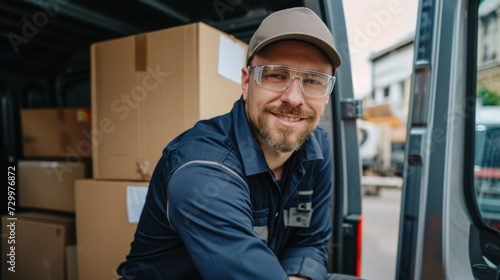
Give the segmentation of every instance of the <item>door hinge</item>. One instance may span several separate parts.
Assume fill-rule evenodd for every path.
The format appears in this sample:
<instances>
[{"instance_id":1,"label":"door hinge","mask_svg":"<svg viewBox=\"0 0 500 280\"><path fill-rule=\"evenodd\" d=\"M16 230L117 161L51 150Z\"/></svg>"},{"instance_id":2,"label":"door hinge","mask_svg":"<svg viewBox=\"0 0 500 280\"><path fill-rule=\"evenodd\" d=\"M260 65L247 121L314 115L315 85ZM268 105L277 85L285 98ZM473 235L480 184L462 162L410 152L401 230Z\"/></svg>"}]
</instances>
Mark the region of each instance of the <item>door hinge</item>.
<instances>
[{"instance_id":1,"label":"door hinge","mask_svg":"<svg viewBox=\"0 0 500 280\"><path fill-rule=\"evenodd\" d=\"M345 99L341 101L341 116L343 120L347 120L360 119L363 117L363 113L362 100L357 100L353 99L349 98L351 99Z\"/></svg>"},{"instance_id":2,"label":"door hinge","mask_svg":"<svg viewBox=\"0 0 500 280\"><path fill-rule=\"evenodd\" d=\"M349 236L351 237L355 235L354 232L354 228L352 224L347 223L343 223L342 225L343 229L343 235L345 236Z\"/></svg>"}]
</instances>

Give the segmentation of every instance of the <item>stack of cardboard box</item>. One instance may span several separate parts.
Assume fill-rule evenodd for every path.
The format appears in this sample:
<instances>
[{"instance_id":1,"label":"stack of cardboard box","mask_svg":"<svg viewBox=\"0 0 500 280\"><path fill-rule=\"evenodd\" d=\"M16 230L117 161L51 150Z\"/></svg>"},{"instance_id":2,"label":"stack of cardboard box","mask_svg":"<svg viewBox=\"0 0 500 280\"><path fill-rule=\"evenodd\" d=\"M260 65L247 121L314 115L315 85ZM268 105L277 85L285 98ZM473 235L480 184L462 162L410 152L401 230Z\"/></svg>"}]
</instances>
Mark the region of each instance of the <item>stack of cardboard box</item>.
<instances>
[{"instance_id":1,"label":"stack of cardboard box","mask_svg":"<svg viewBox=\"0 0 500 280\"><path fill-rule=\"evenodd\" d=\"M91 71L92 127L91 131L93 180L77 180L75 185L78 264L79 279L119 279L116 269L129 252L152 173L165 147L173 138L193 126L197 121L229 112L233 104L242 95L239 80L245 61L246 44L203 23L195 23L153 32L96 43L91 46Z\"/></svg>"},{"instance_id":2,"label":"stack of cardboard box","mask_svg":"<svg viewBox=\"0 0 500 280\"><path fill-rule=\"evenodd\" d=\"M71 280L76 279L76 269L71 265L76 258L75 235L75 203L74 188L75 180L90 177L91 141L85 136L90 130L90 108L72 108L70 109L21 109L21 123L23 139L23 159L18 162L15 179L17 192L16 201L14 201L12 215L2 217L2 227L5 231L2 240L2 256L9 256L10 264L2 263L2 279L38 279Z\"/></svg>"}]
</instances>

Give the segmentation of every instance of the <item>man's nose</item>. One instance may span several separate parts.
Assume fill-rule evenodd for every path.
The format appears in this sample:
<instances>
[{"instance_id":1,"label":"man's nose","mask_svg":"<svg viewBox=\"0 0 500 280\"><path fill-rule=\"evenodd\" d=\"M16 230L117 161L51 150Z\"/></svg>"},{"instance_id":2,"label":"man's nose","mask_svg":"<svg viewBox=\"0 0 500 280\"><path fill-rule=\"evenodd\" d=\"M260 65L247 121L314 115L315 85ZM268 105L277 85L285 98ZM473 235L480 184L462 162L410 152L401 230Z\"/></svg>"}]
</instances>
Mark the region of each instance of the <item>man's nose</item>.
<instances>
[{"instance_id":1,"label":"man's nose","mask_svg":"<svg viewBox=\"0 0 500 280\"><path fill-rule=\"evenodd\" d=\"M302 90L302 81L300 76L293 76L289 86L287 87L281 96L281 100L288 103L293 106L295 106L300 105L304 103L304 98Z\"/></svg>"}]
</instances>

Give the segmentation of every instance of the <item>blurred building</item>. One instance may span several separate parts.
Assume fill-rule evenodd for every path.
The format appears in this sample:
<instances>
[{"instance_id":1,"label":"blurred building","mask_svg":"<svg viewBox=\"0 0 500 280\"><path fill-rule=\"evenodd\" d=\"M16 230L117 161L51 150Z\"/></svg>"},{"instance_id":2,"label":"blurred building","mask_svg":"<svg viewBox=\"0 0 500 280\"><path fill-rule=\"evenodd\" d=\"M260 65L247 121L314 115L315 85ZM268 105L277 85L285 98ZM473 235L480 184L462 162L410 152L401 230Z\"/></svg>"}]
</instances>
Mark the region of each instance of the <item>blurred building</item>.
<instances>
[{"instance_id":1,"label":"blurred building","mask_svg":"<svg viewBox=\"0 0 500 280\"><path fill-rule=\"evenodd\" d=\"M361 142L360 151L365 175L401 176L404 158L404 145L406 138L406 127L411 86L411 79L413 68L413 49L414 33L392 45L371 55L370 59L372 71L372 94L364 99L363 110L363 120L358 122Z\"/></svg>"},{"instance_id":2,"label":"blurred building","mask_svg":"<svg viewBox=\"0 0 500 280\"><path fill-rule=\"evenodd\" d=\"M499 94L500 94L500 21L499 17L500 13L500 0L486 0L481 3L478 13L479 17L478 36L478 61L477 59L478 66L477 87L478 91L485 90Z\"/></svg>"},{"instance_id":3,"label":"blurred building","mask_svg":"<svg viewBox=\"0 0 500 280\"><path fill-rule=\"evenodd\" d=\"M413 67L413 47L414 35L412 35L402 39L395 44L373 54L370 58L372 69L372 92L371 99L367 99L365 103L365 108L368 108L383 105L388 105L393 116L401 120L402 124L407 122L409 99L411 86L411 78Z\"/></svg>"}]
</instances>

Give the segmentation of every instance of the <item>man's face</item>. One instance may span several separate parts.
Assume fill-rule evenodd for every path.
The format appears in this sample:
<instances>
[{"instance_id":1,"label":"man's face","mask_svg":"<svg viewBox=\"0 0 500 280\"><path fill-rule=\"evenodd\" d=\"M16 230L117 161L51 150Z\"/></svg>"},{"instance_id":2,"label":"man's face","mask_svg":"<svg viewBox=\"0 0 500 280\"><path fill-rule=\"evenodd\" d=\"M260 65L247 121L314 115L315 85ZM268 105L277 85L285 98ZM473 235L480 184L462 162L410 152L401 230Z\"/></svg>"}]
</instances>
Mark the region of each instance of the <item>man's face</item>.
<instances>
[{"instance_id":1,"label":"man's face","mask_svg":"<svg viewBox=\"0 0 500 280\"><path fill-rule=\"evenodd\" d=\"M275 151L285 153L297 150L317 126L322 116L325 106L328 102L330 96L320 97L308 97L302 93L298 78L294 79L292 85L284 91L278 92L265 89L256 83L253 79L253 73L247 68L242 69L242 82L243 96L247 117L253 130L257 135L261 145L267 145ZM324 54L314 46L304 42L287 40L289 41L280 41L267 46L256 54L252 61L251 65L280 65L307 70L311 70L332 75L332 65Z\"/></svg>"}]
</instances>

